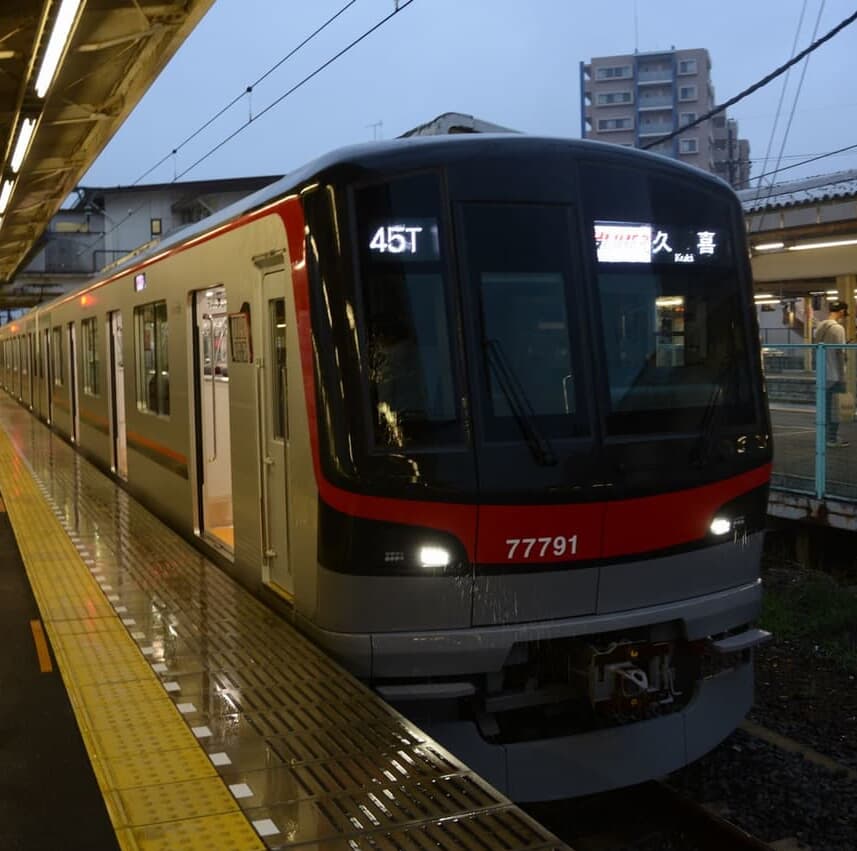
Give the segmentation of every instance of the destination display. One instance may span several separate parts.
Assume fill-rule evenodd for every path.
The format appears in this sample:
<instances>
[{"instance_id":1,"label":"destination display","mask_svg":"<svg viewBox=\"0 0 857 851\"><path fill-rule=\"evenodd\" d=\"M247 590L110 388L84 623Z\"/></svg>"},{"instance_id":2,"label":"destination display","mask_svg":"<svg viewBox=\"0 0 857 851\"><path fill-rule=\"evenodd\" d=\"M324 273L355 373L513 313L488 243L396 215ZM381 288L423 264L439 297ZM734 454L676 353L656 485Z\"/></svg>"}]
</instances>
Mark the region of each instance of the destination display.
<instances>
[{"instance_id":1,"label":"destination display","mask_svg":"<svg viewBox=\"0 0 857 851\"><path fill-rule=\"evenodd\" d=\"M728 242L724 230L715 228L689 228L685 226L666 226L643 223L611 222L595 221L594 226L594 236L598 263L632 263L657 265L678 264L721 264L729 260Z\"/></svg>"}]
</instances>

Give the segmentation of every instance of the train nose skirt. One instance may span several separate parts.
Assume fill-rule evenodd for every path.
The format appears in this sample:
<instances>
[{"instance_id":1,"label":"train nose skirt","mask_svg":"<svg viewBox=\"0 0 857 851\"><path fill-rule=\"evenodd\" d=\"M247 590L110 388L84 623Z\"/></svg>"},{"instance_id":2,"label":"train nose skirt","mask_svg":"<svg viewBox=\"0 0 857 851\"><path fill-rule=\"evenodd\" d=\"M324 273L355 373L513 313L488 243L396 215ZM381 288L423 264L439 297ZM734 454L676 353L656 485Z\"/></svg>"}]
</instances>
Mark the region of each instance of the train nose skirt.
<instances>
[{"instance_id":1,"label":"train nose skirt","mask_svg":"<svg viewBox=\"0 0 857 851\"><path fill-rule=\"evenodd\" d=\"M120 845L138 849L282 848L306 845L327 849L456 847L487 849L562 848L559 841L256 600L17 404L0 399L0 485L32 586Z\"/></svg>"}]
</instances>

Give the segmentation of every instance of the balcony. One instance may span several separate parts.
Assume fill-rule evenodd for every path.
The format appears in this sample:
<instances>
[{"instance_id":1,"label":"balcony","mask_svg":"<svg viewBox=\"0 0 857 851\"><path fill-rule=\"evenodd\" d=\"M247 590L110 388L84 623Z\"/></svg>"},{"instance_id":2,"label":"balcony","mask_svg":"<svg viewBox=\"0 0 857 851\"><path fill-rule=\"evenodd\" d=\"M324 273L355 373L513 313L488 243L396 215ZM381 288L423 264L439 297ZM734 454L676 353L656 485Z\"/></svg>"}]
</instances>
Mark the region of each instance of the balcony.
<instances>
[{"instance_id":1,"label":"balcony","mask_svg":"<svg viewBox=\"0 0 857 851\"><path fill-rule=\"evenodd\" d=\"M672 95L661 95L663 96L645 97L641 97L638 101L638 107L639 111L662 109L672 109L673 105L673 99Z\"/></svg>"},{"instance_id":2,"label":"balcony","mask_svg":"<svg viewBox=\"0 0 857 851\"><path fill-rule=\"evenodd\" d=\"M674 127L672 121L668 122L664 122L647 124L639 126L639 134L640 138L647 137L653 137L665 135L673 132Z\"/></svg>"},{"instance_id":3,"label":"balcony","mask_svg":"<svg viewBox=\"0 0 857 851\"><path fill-rule=\"evenodd\" d=\"M666 69L654 70L647 71L643 70L639 70L636 77L638 85L644 85L672 83L673 79L673 74L671 70Z\"/></svg>"}]
</instances>

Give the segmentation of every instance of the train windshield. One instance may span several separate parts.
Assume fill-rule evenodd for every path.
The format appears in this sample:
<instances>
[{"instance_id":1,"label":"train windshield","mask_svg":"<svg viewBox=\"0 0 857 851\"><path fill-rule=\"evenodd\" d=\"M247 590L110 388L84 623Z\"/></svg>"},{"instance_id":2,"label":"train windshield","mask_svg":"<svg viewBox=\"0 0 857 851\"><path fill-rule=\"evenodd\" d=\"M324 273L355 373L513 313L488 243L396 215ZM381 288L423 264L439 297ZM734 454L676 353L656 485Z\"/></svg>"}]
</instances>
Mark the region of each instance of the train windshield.
<instances>
[{"instance_id":1,"label":"train windshield","mask_svg":"<svg viewBox=\"0 0 857 851\"><path fill-rule=\"evenodd\" d=\"M715 421L724 426L752 423L755 417L747 342L747 317L733 245L729 206L721 197L667 178L602 167L589 170L582 182L596 262L600 325L597 329L609 383L605 429L609 435L707 431Z\"/></svg>"},{"instance_id":2,"label":"train windshield","mask_svg":"<svg viewBox=\"0 0 857 851\"><path fill-rule=\"evenodd\" d=\"M571 221L569 208L560 205L472 203L464 205L462 213L467 273L471 292L475 300L482 368L481 407L487 440L526 439L537 458L549 463L551 458L550 438L576 437L588 432L588 418L582 396L579 362L570 328L573 312L570 261Z\"/></svg>"},{"instance_id":3,"label":"train windshield","mask_svg":"<svg viewBox=\"0 0 857 851\"><path fill-rule=\"evenodd\" d=\"M366 330L364 369L367 375L375 446L379 448L421 447L461 442L463 437L450 338L451 325L439 184L436 175L418 175L362 189L356 193L360 240L361 292Z\"/></svg>"}]
</instances>

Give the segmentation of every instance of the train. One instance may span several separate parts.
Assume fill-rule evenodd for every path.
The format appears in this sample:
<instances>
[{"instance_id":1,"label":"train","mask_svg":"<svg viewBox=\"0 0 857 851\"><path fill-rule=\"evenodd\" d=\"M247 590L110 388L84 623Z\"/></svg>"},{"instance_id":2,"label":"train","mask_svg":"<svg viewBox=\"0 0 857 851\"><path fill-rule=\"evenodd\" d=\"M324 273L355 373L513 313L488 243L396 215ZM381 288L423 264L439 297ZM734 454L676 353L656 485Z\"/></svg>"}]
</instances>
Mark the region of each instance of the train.
<instances>
[{"instance_id":1,"label":"train","mask_svg":"<svg viewBox=\"0 0 857 851\"><path fill-rule=\"evenodd\" d=\"M742 210L732 190L718 178L665 157L602 143L530 136L477 134L385 141L337 150L107 270L72 292L37 307L0 329L0 377L4 390L358 677L515 801L579 796L644 781L677 770L715 747L739 724L753 702L753 651L768 635L756 625L763 593L759 574L773 449Z\"/></svg>"}]
</instances>

